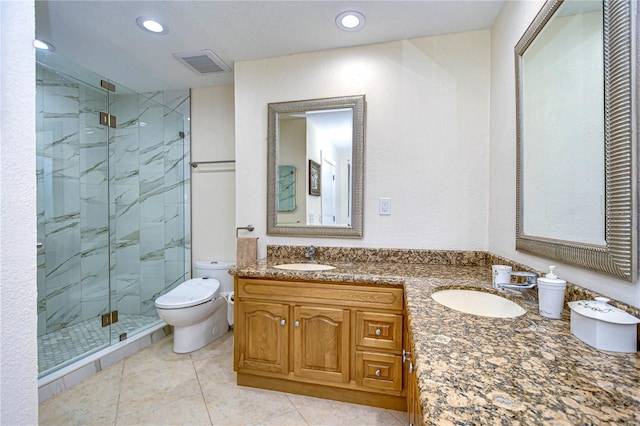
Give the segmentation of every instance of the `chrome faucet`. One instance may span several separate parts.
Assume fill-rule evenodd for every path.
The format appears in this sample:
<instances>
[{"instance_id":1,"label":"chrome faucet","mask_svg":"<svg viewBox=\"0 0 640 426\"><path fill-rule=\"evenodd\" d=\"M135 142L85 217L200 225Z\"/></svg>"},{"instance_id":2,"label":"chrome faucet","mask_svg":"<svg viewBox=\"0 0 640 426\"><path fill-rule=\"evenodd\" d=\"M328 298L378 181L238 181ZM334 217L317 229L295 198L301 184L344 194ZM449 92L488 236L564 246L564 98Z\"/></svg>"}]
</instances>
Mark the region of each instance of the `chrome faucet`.
<instances>
[{"instance_id":1,"label":"chrome faucet","mask_svg":"<svg viewBox=\"0 0 640 426\"><path fill-rule=\"evenodd\" d=\"M314 262L313 256L316 252L316 249L312 244L307 250L305 254L305 257L309 259L309 262Z\"/></svg>"},{"instance_id":2,"label":"chrome faucet","mask_svg":"<svg viewBox=\"0 0 640 426\"><path fill-rule=\"evenodd\" d=\"M526 283L522 284L514 283L498 283L494 282L494 288L502 290L507 289L520 291L524 297L528 300L533 302L535 299L530 293L529 291L537 286L537 282L538 274L534 272L518 271L513 271L515 272L510 272L510 276L516 276L525 277Z\"/></svg>"}]
</instances>

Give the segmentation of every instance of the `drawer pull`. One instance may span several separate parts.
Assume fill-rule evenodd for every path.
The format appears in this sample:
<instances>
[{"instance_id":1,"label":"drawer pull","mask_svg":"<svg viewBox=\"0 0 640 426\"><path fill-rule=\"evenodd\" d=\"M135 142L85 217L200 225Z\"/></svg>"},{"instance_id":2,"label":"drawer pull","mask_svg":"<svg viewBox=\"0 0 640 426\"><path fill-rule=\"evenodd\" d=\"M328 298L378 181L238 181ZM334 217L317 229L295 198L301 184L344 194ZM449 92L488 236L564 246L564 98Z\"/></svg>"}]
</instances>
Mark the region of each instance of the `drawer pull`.
<instances>
[{"instance_id":1,"label":"drawer pull","mask_svg":"<svg viewBox=\"0 0 640 426\"><path fill-rule=\"evenodd\" d=\"M381 369L380 371L379 369L375 371L375 375L378 377L382 376L381 375Z\"/></svg>"},{"instance_id":2,"label":"drawer pull","mask_svg":"<svg viewBox=\"0 0 640 426\"><path fill-rule=\"evenodd\" d=\"M283 327L286 323L286 320L284 319L283 318L280 322L280 323Z\"/></svg>"},{"instance_id":3,"label":"drawer pull","mask_svg":"<svg viewBox=\"0 0 640 426\"><path fill-rule=\"evenodd\" d=\"M409 373L413 373L415 369L413 364L411 362L409 365Z\"/></svg>"},{"instance_id":4,"label":"drawer pull","mask_svg":"<svg viewBox=\"0 0 640 426\"><path fill-rule=\"evenodd\" d=\"M379 336L383 333L382 332L381 329L376 329L375 332L376 335Z\"/></svg>"}]
</instances>

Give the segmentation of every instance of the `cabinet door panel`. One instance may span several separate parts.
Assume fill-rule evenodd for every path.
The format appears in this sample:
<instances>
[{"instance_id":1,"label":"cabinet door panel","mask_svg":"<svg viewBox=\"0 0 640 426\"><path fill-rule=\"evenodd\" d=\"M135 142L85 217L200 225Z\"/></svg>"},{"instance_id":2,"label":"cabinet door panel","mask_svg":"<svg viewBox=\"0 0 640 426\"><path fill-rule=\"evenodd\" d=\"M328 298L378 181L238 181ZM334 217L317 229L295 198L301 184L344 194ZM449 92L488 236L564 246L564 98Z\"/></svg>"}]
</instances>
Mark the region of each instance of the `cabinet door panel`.
<instances>
[{"instance_id":1,"label":"cabinet door panel","mask_svg":"<svg viewBox=\"0 0 640 426\"><path fill-rule=\"evenodd\" d=\"M238 345L237 352L239 356L237 365L239 371L246 369L288 374L288 305L269 303L260 303L247 301L235 305L238 310L238 320L242 326L234 328L238 336Z\"/></svg>"},{"instance_id":2,"label":"cabinet door panel","mask_svg":"<svg viewBox=\"0 0 640 426\"><path fill-rule=\"evenodd\" d=\"M350 313L348 309L338 309L319 307L295 306L293 315L294 327L294 372L295 376L325 381L345 383L349 381L349 347Z\"/></svg>"}]
</instances>

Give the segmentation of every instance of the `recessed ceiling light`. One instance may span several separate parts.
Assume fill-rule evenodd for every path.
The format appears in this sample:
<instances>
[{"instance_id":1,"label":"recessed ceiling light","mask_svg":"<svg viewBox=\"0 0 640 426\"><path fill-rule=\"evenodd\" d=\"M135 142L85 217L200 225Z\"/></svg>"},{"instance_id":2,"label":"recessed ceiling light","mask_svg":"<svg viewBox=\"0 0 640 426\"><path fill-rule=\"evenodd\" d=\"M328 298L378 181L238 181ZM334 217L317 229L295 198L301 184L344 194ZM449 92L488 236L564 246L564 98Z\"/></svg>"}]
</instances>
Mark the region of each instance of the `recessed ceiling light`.
<instances>
[{"instance_id":1,"label":"recessed ceiling light","mask_svg":"<svg viewBox=\"0 0 640 426\"><path fill-rule=\"evenodd\" d=\"M47 42L37 39L35 39L33 44L35 48L42 50L52 51L56 51L55 50L54 46Z\"/></svg>"},{"instance_id":2,"label":"recessed ceiling light","mask_svg":"<svg viewBox=\"0 0 640 426\"><path fill-rule=\"evenodd\" d=\"M148 18L144 17L138 17L136 20L137 25L142 29L148 32L161 35L168 33L168 28L161 23L153 19Z\"/></svg>"},{"instance_id":3,"label":"recessed ceiling light","mask_svg":"<svg viewBox=\"0 0 640 426\"><path fill-rule=\"evenodd\" d=\"M346 11L341 13L337 16L335 21L337 26L341 29L345 31L355 31L359 30L364 27L365 23L365 18L363 14L359 12L355 11Z\"/></svg>"}]
</instances>

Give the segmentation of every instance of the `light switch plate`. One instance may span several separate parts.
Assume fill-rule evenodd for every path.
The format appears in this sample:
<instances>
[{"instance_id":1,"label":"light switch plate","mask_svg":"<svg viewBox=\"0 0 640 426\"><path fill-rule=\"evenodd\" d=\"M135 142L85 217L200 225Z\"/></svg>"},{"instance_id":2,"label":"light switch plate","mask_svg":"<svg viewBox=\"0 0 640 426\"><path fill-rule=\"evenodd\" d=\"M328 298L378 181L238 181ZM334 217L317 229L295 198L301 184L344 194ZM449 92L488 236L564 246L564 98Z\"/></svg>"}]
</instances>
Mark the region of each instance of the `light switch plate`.
<instances>
[{"instance_id":1,"label":"light switch plate","mask_svg":"<svg viewBox=\"0 0 640 426\"><path fill-rule=\"evenodd\" d=\"M390 198L381 198L383 197L379 198L379 215L390 215Z\"/></svg>"}]
</instances>

